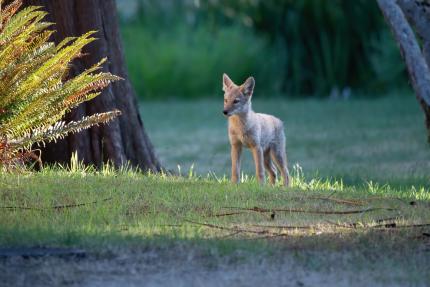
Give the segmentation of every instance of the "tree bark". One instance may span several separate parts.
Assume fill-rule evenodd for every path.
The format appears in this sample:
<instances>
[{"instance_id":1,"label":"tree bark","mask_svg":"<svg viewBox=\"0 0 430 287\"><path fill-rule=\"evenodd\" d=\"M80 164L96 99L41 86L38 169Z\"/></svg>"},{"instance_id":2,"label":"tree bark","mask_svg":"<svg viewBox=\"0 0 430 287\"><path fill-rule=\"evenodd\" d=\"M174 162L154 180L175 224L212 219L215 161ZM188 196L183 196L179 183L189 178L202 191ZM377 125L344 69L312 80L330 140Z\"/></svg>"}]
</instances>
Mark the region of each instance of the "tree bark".
<instances>
[{"instance_id":1,"label":"tree bark","mask_svg":"<svg viewBox=\"0 0 430 287\"><path fill-rule=\"evenodd\" d=\"M430 68L430 3L423 1L397 0L397 4L399 5L406 17L409 22L414 27L417 34L422 40L422 51L426 62L428 67ZM421 98L420 103L423 109L426 117L426 126L428 133L428 140L430 143L430 105L426 104Z\"/></svg>"},{"instance_id":2,"label":"tree bark","mask_svg":"<svg viewBox=\"0 0 430 287\"><path fill-rule=\"evenodd\" d=\"M59 42L66 37L73 36L78 36L92 30L97 31L96 36L97 40L83 50L89 55L75 61L70 73L75 76L104 57L108 57L108 63L104 65L104 71L120 76L126 80L114 83L104 90L100 96L89 102L83 104L66 116L66 121L76 120L84 116L116 109L122 110L122 114L118 119L109 124L95 127L69 136L64 140L48 145L43 151L42 157L45 162L51 163L55 162L68 163L73 152L78 152L78 158L86 164L91 164L100 167L103 162L110 161L117 167L128 163L132 166L147 170L159 171L161 168L158 160L154 153L153 147L145 131L143 123L138 110L137 100L128 78L116 13L116 8L114 0L25 0L25 5L41 5L49 14L47 20L55 23L54 42Z\"/></svg>"},{"instance_id":3,"label":"tree bark","mask_svg":"<svg viewBox=\"0 0 430 287\"><path fill-rule=\"evenodd\" d=\"M401 54L405 61L411 82L418 100L425 114L428 141L430 142L430 70L413 31L408 22L400 6L406 7L414 1L407 1L408 3L401 3L406 1L404 1L386 0L377 0L378 4L400 47ZM423 35L429 32L417 27L418 34L423 33ZM415 13L414 8L410 13Z\"/></svg>"}]
</instances>

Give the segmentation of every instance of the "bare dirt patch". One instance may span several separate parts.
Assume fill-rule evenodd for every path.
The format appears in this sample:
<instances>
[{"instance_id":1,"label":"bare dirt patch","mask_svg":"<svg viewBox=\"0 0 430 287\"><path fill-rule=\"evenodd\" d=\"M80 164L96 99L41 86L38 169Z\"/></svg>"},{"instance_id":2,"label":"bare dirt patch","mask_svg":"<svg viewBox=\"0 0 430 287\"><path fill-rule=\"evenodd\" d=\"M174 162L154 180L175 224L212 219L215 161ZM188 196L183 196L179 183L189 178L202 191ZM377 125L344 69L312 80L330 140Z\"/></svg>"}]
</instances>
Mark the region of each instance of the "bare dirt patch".
<instances>
[{"instance_id":1,"label":"bare dirt patch","mask_svg":"<svg viewBox=\"0 0 430 287\"><path fill-rule=\"evenodd\" d=\"M402 286L410 284L417 286L425 286L425 280L412 281L408 274L400 270L389 270L393 266L388 266L375 269L368 267L351 269L352 254L346 253L329 253L315 252L304 260L294 253L285 253L281 256L269 256L261 255L249 257L239 252L227 256L223 256L196 248L177 246L168 248L124 249L111 251L101 254L91 254L82 259L76 259L52 257L25 259L21 257L16 257L0 260L0 273L2 278L0 286L140 286L321 286ZM329 265L317 266L307 260L313 258L324 257Z\"/></svg>"}]
</instances>

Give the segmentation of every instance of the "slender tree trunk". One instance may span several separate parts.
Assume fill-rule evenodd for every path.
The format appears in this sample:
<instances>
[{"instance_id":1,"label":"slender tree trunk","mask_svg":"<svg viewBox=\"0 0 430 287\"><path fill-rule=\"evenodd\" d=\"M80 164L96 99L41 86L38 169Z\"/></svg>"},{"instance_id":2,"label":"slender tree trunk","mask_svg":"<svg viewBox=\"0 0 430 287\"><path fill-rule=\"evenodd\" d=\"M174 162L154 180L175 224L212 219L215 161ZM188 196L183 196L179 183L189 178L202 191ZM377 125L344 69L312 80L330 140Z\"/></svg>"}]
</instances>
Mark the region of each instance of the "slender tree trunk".
<instances>
[{"instance_id":1,"label":"slender tree trunk","mask_svg":"<svg viewBox=\"0 0 430 287\"><path fill-rule=\"evenodd\" d=\"M399 5L406 17L409 22L414 27L417 34L422 40L422 52L428 67L430 68L430 5L429 1L425 2L425 1L398 0L397 0L397 4ZM424 111L426 118L426 126L428 133L428 140L430 143L430 104L428 104L423 100L421 98L420 103Z\"/></svg>"},{"instance_id":2,"label":"slender tree trunk","mask_svg":"<svg viewBox=\"0 0 430 287\"><path fill-rule=\"evenodd\" d=\"M41 5L49 13L48 20L54 22L56 32L53 39L58 43L67 36L78 36L92 30L97 31L96 36L98 40L86 47L84 51L87 55L80 59L75 61L70 73L75 75L94 64L104 57L108 57L108 63L104 65L104 70L126 79L113 84L106 89L103 94L91 101L83 104L66 116L66 120L76 120L84 116L116 109L122 110L122 114L119 119L107 125L95 127L77 134L71 135L67 138L55 144L49 144L43 151L42 157L45 162L53 162L68 163L72 153L76 151L80 160L87 164L93 164L99 167L104 162L110 159L117 167L130 162L132 166L147 170L159 171L161 167L154 153L152 145L145 131L142 120L139 114L136 97L128 78L119 31L115 4L114 0L25 0L25 5Z\"/></svg>"},{"instance_id":3,"label":"slender tree trunk","mask_svg":"<svg viewBox=\"0 0 430 287\"><path fill-rule=\"evenodd\" d=\"M410 1L381 0L377 0L378 4L400 47L401 53L406 63L407 69L417 98L425 114L428 141L430 142L430 76L429 61L430 57L428 48L430 44L424 42L424 50L422 52L414 33L407 20L405 14L410 16L408 18L413 19L416 27L417 33L422 37L427 37L429 26L425 27L426 21L417 9L423 9L414 1ZM423 52L427 54L427 62L423 53ZM406 12L401 11L403 8Z\"/></svg>"}]
</instances>

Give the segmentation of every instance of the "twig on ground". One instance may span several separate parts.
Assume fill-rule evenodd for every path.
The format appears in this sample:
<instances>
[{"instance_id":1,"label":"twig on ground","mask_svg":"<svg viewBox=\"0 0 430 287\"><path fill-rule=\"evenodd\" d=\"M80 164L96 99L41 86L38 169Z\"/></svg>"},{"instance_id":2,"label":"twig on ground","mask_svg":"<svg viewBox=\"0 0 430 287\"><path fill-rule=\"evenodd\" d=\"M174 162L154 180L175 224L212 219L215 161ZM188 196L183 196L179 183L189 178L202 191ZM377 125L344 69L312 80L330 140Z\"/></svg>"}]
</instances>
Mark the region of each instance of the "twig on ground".
<instances>
[{"instance_id":1,"label":"twig on ground","mask_svg":"<svg viewBox=\"0 0 430 287\"><path fill-rule=\"evenodd\" d=\"M387 211L395 211L398 209L392 208L372 208L356 210L339 211L319 210L307 210L299 209L281 208L277 208L269 209L257 207L250 208L234 207L224 207L222 208L228 209L232 209L248 211L263 213L274 212L279 212L302 213L314 214L325 215L338 215L359 214L369 212L384 210Z\"/></svg>"},{"instance_id":2,"label":"twig on ground","mask_svg":"<svg viewBox=\"0 0 430 287\"><path fill-rule=\"evenodd\" d=\"M282 229L307 229L305 230L314 229L319 229L319 227L317 226L312 225L308 226L298 226L280 225L250 225L253 227L265 228Z\"/></svg>"},{"instance_id":3,"label":"twig on ground","mask_svg":"<svg viewBox=\"0 0 430 287\"><path fill-rule=\"evenodd\" d=\"M64 209L71 208L80 207L88 205L92 205L95 204L112 200L112 197L111 197L98 201L96 201L84 203L75 204L65 205L59 205L51 207L51 209L59 210Z\"/></svg>"},{"instance_id":4,"label":"twig on ground","mask_svg":"<svg viewBox=\"0 0 430 287\"><path fill-rule=\"evenodd\" d=\"M401 217L394 217L390 218L386 218L377 220L374 221L382 224L373 225L365 224L367 223L357 222L341 224L335 223L337 222L325 221L327 222L338 227L355 229L359 227L377 229L383 229L390 228L388 229L399 228L415 228L426 227L430 226L430 223L417 224L403 225L399 225L395 222L388 222L398 220L403 218Z\"/></svg>"},{"instance_id":5,"label":"twig on ground","mask_svg":"<svg viewBox=\"0 0 430 287\"><path fill-rule=\"evenodd\" d=\"M229 212L231 213L226 213L212 214L205 217L220 217L231 216L235 215L246 214L246 212Z\"/></svg>"},{"instance_id":6,"label":"twig on ground","mask_svg":"<svg viewBox=\"0 0 430 287\"><path fill-rule=\"evenodd\" d=\"M391 223L393 224L384 224L372 226L372 228L415 228L426 227L430 226L430 223L419 224L403 225L398 225L395 223Z\"/></svg>"},{"instance_id":7,"label":"twig on ground","mask_svg":"<svg viewBox=\"0 0 430 287\"><path fill-rule=\"evenodd\" d=\"M197 222L185 219L184 220L184 221L197 225L205 226L206 227L213 228L221 230L225 230L235 232L247 233L258 234L264 234L277 235L280 233L274 233L267 230L258 230L246 229L235 227L228 227L206 223Z\"/></svg>"},{"instance_id":8,"label":"twig on ground","mask_svg":"<svg viewBox=\"0 0 430 287\"><path fill-rule=\"evenodd\" d=\"M410 202L408 202L400 198L394 197L389 197L377 196L373 196L375 197L371 197L363 199L363 201L370 201L387 200L395 200L407 205L411 205Z\"/></svg>"},{"instance_id":9,"label":"twig on ground","mask_svg":"<svg viewBox=\"0 0 430 287\"><path fill-rule=\"evenodd\" d=\"M112 200L112 196L99 201L96 201L84 203L65 205L59 205L48 207L41 207L21 206L0 206L0 209L11 210L33 210L38 211L59 210L78 207L79 207L96 204L102 202L104 202Z\"/></svg>"},{"instance_id":10,"label":"twig on ground","mask_svg":"<svg viewBox=\"0 0 430 287\"><path fill-rule=\"evenodd\" d=\"M361 226L366 227L375 227L373 226L369 226L368 224L361 222L355 222L345 223L341 224L327 220L325 221L327 222L338 227L349 228L354 228L354 229ZM387 218L384 218L375 220L376 223L382 223L396 220L403 219L403 217L391 217Z\"/></svg>"},{"instance_id":11,"label":"twig on ground","mask_svg":"<svg viewBox=\"0 0 430 287\"><path fill-rule=\"evenodd\" d=\"M362 206L366 203L364 201L358 200L353 200L347 199L349 200L335 198L325 197L315 196L311 196L310 199L315 199L328 201L332 201L339 204L351 205L358 206Z\"/></svg>"}]
</instances>

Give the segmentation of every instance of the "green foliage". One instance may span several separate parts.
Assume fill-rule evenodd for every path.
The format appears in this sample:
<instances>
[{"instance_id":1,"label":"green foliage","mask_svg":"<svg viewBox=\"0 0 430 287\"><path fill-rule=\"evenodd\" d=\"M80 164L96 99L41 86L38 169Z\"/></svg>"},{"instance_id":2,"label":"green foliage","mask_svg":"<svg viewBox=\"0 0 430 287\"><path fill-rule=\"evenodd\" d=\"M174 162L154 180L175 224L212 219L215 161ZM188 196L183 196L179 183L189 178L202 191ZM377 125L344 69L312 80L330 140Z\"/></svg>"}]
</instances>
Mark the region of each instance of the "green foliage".
<instances>
[{"instance_id":1,"label":"green foliage","mask_svg":"<svg viewBox=\"0 0 430 287\"><path fill-rule=\"evenodd\" d=\"M382 90L390 90L407 85L404 65L399 56L399 51L395 45L375 1L361 0L351 2L346 0L303 0L299 1L267 0L174 1L120 0L120 10L134 2L134 9L123 13L122 21L127 59L129 64L131 77L140 95L150 98L159 98L169 95L189 98L207 96L219 90L219 77L222 72L228 72L240 81L253 73L257 80L257 88L269 95L286 94L290 96L313 95L321 97L328 96L331 90L348 88L361 92L378 92Z\"/></svg>"},{"instance_id":2,"label":"green foliage","mask_svg":"<svg viewBox=\"0 0 430 287\"><path fill-rule=\"evenodd\" d=\"M84 118L77 122L65 123L61 121L63 116L82 102L90 100L99 95L101 90L111 82L120 79L116 76L98 71L106 58L74 78L67 78L72 60L82 56L81 51L84 46L94 41L91 31L77 38L67 38L57 46L49 40L54 31L47 29L52 25L42 20L47 15L37 7L32 6L17 12L23 1L17 0L0 11L1 19L0 37L0 163L7 164L13 164L18 157L30 149L33 144L52 141L96 124L107 122L118 115L120 111L115 111L99 114Z\"/></svg>"},{"instance_id":3,"label":"green foliage","mask_svg":"<svg viewBox=\"0 0 430 287\"><path fill-rule=\"evenodd\" d=\"M380 35L375 35L370 42L369 48L372 52L370 57L371 66L374 78L370 82L371 88L377 91L386 91L395 88L403 88L404 84L406 71L405 68L404 63L399 52L399 48L393 40L392 42L392 37L393 37L389 31L382 31Z\"/></svg>"},{"instance_id":4,"label":"green foliage","mask_svg":"<svg viewBox=\"0 0 430 287\"><path fill-rule=\"evenodd\" d=\"M138 93L152 99L180 96L191 98L212 96L221 94L221 76L225 71L237 81L244 81L251 73L258 78L257 90L264 86L266 91L278 91L281 84L279 77L275 77L272 73L282 68L276 60L270 56L276 53L264 40L255 36L253 32L240 27L223 28L211 34L204 28L197 28L191 32L186 26L177 27L166 33L155 34L135 26L128 26L123 28L123 37L126 43L126 49L127 61L131 79Z\"/></svg>"}]
</instances>

